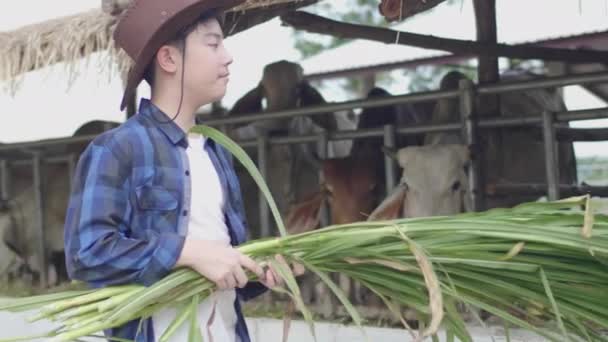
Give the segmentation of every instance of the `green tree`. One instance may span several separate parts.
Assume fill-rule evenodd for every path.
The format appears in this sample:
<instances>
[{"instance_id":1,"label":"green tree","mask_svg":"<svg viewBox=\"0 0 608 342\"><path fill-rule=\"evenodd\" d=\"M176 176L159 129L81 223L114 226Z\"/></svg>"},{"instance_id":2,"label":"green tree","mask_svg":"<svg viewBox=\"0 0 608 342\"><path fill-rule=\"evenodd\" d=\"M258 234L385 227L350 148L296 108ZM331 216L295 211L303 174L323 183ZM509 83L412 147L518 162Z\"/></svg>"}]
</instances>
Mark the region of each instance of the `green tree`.
<instances>
[{"instance_id":1,"label":"green tree","mask_svg":"<svg viewBox=\"0 0 608 342\"><path fill-rule=\"evenodd\" d=\"M391 23L387 22L378 10L379 0L332 0L330 1L321 1L314 5L304 8L304 11L339 21L357 24L381 27L388 27ZM423 91L437 88L440 77L449 71L456 70L463 72L473 79L477 78L475 71L466 67L462 68L458 66L424 66L413 69L403 70L404 74L411 80L409 91ZM311 57L323 51L337 47L350 41L349 39L344 39L328 35L313 34L301 31L294 31L294 46L301 54L303 59ZM364 89L364 77L354 77L349 79L342 85L345 91L362 95L360 90ZM387 86L394 81L388 72L383 72L376 75L376 84ZM461 5L463 0L447 0L444 5ZM432 14L432 10L418 15Z\"/></svg>"},{"instance_id":2,"label":"green tree","mask_svg":"<svg viewBox=\"0 0 608 342\"><path fill-rule=\"evenodd\" d=\"M378 11L379 0L333 0L331 1L322 1L314 5L303 9L307 12L323 16L332 19L345 22L368 25L385 27L389 25ZM350 40L326 35L311 34L306 32L299 31L295 31L294 34L295 47L301 54L304 59L315 55L324 50L333 48L342 45Z\"/></svg>"},{"instance_id":3,"label":"green tree","mask_svg":"<svg viewBox=\"0 0 608 342\"><path fill-rule=\"evenodd\" d=\"M388 27L390 23L381 15L378 9L380 0L333 0L329 1L321 1L314 5L302 9L307 12L323 16L334 20L357 24L367 25L381 27ZM300 31L294 31L295 48L302 54L302 58L307 58L315 55L326 49L330 49L342 45L350 40L324 35L312 34ZM462 4L463 0L447 0L444 5ZM419 14L417 15L426 15L433 10Z\"/></svg>"}]
</instances>

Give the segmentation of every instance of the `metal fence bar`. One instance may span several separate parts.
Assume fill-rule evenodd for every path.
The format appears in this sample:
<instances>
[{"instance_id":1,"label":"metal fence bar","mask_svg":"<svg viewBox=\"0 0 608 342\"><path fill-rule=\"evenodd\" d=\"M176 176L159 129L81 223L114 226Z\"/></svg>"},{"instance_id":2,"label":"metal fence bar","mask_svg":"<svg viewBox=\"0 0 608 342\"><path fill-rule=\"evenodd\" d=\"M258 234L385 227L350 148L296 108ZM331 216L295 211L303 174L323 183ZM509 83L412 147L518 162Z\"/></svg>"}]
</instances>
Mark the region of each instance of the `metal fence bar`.
<instances>
[{"instance_id":1,"label":"metal fence bar","mask_svg":"<svg viewBox=\"0 0 608 342\"><path fill-rule=\"evenodd\" d=\"M68 156L67 161L68 169L68 174L70 182L70 185L73 180L75 175L76 168L78 156L77 155L73 153Z\"/></svg>"},{"instance_id":2,"label":"metal fence bar","mask_svg":"<svg viewBox=\"0 0 608 342\"><path fill-rule=\"evenodd\" d=\"M475 90L473 82L469 80L462 80L459 84L459 88L461 92L460 99L460 111L462 122L462 133L463 139L471 154L471 163L468 172L468 184L469 188L468 194L470 197L472 211L481 211L484 203L483 199L484 193L479 189L483 189L483 169L481 163L481 148L478 143L477 120L475 113Z\"/></svg>"},{"instance_id":3,"label":"metal fence bar","mask_svg":"<svg viewBox=\"0 0 608 342\"><path fill-rule=\"evenodd\" d=\"M67 155L65 156L47 157L43 158L44 163L46 164L65 163L69 163L70 161L71 155ZM19 160L11 161L11 165L18 166L24 166L31 165L32 161L31 159L26 159L28 160Z\"/></svg>"},{"instance_id":4,"label":"metal fence bar","mask_svg":"<svg viewBox=\"0 0 608 342\"><path fill-rule=\"evenodd\" d=\"M532 195L539 196L546 195L548 184L546 183L497 183L492 186L492 192L487 192L487 196L508 196L517 194L518 195ZM582 185L558 184L559 191L562 196L570 196L587 194L591 194L594 196L599 196L603 197L608 196L608 186L594 186Z\"/></svg>"},{"instance_id":5,"label":"metal fence bar","mask_svg":"<svg viewBox=\"0 0 608 342\"><path fill-rule=\"evenodd\" d=\"M480 128L495 128L521 126L538 125L542 124L542 117L540 112L538 116L530 117L523 117L487 119L477 121ZM406 127L396 127L396 134L403 135L422 134L436 132L458 131L462 129L461 123L448 123L437 125L421 125ZM347 130L342 131L328 132L328 137L330 141L343 140L347 140L359 138L365 138L382 137L384 134L384 128L373 128L371 129ZM561 112L556 114L557 121L566 121L585 120L603 118L608 118L608 107L595 109ZM274 145L305 143L317 141L318 135L314 135L306 135L286 137L274 137L269 139L269 144ZM255 140L236 140L241 145L247 147L255 146Z\"/></svg>"},{"instance_id":6,"label":"metal fence bar","mask_svg":"<svg viewBox=\"0 0 608 342\"><path fill-rule=\"evenodd\" d=\"M331 103L315 106L310 106L274 112L264 113L251 113L236 115L226 118L214 118L207 115L204 119L205 124L210 125L234 124L275 119L288 118L301 116L320 115L358 108L370 108L402 104L437 100L447 98L454 98L458 96L458 91L454 90L448 91L436 91L393 96L387 97Z\"/></svg>"},{"instance_id":7,"label":"metal fence bar","mask_svg":"<svg viewBox=\"0 0 608 342\"><path fill-rule=\"evenodd\" d=\"M257 144L258 166L260 173L264 179L268 179L267 178L268 169L267 171L268 146L268 140L266 134L260 132L257 139ZM264 195L260 189L258 189L259 212L260 214L260 231L261 237L266 237L270 236L270 216L269 207Z\"/></svg>"},{"instance_id":8,"label":"metal fence bar","mask_svg":"<svg viewBox=\"0 0 608 342\"><path fill-rule=\"evenodd\" d=\"M17 151L27 149L45 148L49 146L88 142L98 135L87 135L84 136L42 140L38 141L0 145L0 152ZM478 122L479 127L486 128L524 126L542 123L541 113L535 116L510 118L485 119ZM556 114L556 121L569 121L608 118L608 107L594 109L562 112ZM461 129L460 123L450 123L437 125L424 125L409 127L397 127L396 132L403 135L412 134L421 134L433 132L456 131ZM383 129L371 129L367 130L329 132L329 141L371 137L381 137L384 133ZM288 137L276 137L268 140L270 145L314 142L318 138L315 134L306 136ZM236 141L244 147L255 147L258 143L254 140ZM326 106L304 108L297 110L306 113L311 109L318 108L314 111L328 110ZM63 155L44 159L50 162L63 161ZM351 104L350 109L359 107L352 105L371 100L338 103L342 105ZM220 119L227 121L212 124L230 124L233 117ZM249 115L247 121L256 121L257 116ZM404 97L399 95L396 99ZM243 118L239 115L241 123ZM385 101L385 97L380 100ZM258 115L267 115L272 113Z\"/></svg>"},{"instance_id":9,"label":"metal fence bar","mask_svg":"<svg viewBox=\"0 0 608 342\"><path fill-rule=\"evenodd\" d=\"M329 141L327 131L324 131L318 134L318 141L317 146L319 159L323 160L327 159L328 155L328 143ZM330 222L330 209L327 201L322 201L320 212L320 223L321 227L329 226ZM322 168L319 171L319 184L324 184L324 174Z\"/></svg>"},{"instance_id":10,"label":"metal fence bar","mask_svg":"<svg viewBox=\"0 0 608 342\"><path fill-rule=\"evenodd\" d=\"M48 146L57 145L64 145L73 143L77 143L88 142L94 139L98 134L94 134L92 135L86 135L75 137L60 138L52 139L48 139L30 142L26 142L7 144L0 145L0 152L7 151L16 151L28 149L44 148Z\"/></svg>"},{"instance_id":11,"label":"metal fence bar","mask_svg":"<svg viewBox=\"0 0 608 342\"><path fill-rule=\"evenodd\" d=\"M608 118L608 107L604 107L602 108L598 108L582 110L560 112L556 114L556 121L567 121L588 120L595 119Z\"/></svg>"},{"instance_id":12,"label":"metal fence bar","mask_svg":"<svg viewBox=\"0 0 608 342\"><path fill-rule=\"evenodd\" d=\"M543 113L543 139L544 143L545 165L547 181L547 196L550 201L558 200L560 196L559 191L559 170L557 157L558 157L557 149L556 134L554 122L554 113L547 111Z\"/></svg>"},{"instance_id":13,"label":"metal fence bar","mask_svg":"<svg viewBox=\"0 0 608 342\"><path fill-rule=\"evenodd\" d=\"M608 72L602 72L600 73L595 72L591 73L564 76L548 77L531 80L508 82L501 82L496 84L480 86L476 91L480 94L496 94L508 92L555 87L559 87L571 85L608 82Z\"/></svg>"},{"instance_id":14,"label":"metal fence bar","mask_svg":"<svg viewBox=\"0 0 608 342\"><path fill-rule=\"evenodd\" d=\"M44 184L42 178L42 171L43 163L40 154L34 152L33 159L33 170L34 186L36 206L37 208L36 224L38 232L37 237L37 257L40 267L40 287L48 287L48 272L45 241L45 221Z\"/></svg>"},{"instance_id":15,"label":"metal fence bar","mask_svg":"<svg viewBox=\"0 0 608 342\"><path fill-rule=\"evenodd\" d=\"M0 200L8 200L10 197L11 190L9 186L10 175L10 171L9 164L7 160L0 160Z\"/></svg>"},{"instance_id":16,"label":"metal fence bar","mask_svg":"<svg viewBox=\"0 0 608 342\"><path fill-rule=\"evenodd\" d=\"M395 174L396 165L395 160L386 154L384 157L385 169L386 185L386 193L391 193L396 185L396 172ZM395 149L396 145L396 134L395 125L384 125L384 146L389 149Z\"/></svg>"}]
</instances>

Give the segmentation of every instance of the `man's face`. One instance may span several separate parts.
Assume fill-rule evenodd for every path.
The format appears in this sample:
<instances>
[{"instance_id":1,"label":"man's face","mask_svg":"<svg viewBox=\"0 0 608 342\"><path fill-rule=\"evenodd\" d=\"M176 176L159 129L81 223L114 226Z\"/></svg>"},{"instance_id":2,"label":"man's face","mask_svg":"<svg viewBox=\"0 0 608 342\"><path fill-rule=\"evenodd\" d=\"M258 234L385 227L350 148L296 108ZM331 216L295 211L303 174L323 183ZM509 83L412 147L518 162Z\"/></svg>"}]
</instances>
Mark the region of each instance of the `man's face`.
<instances>
[{"instance_id":1,"label":"man's face","mask_svg":"<svg viewBox=\"0 0 608 342\"><path fill-rule=\"evenodd\" d=\"M232 62L232 58L226 49L223 43L223 35L221 27L216 19L209 19L203 23L199 24L197 28L186 37L186 62L184 86L185 94L190 97L193 103L203 105L220 100L225 94L228 81L229 72L228 67Z\"/></svg>"}]
</instances>

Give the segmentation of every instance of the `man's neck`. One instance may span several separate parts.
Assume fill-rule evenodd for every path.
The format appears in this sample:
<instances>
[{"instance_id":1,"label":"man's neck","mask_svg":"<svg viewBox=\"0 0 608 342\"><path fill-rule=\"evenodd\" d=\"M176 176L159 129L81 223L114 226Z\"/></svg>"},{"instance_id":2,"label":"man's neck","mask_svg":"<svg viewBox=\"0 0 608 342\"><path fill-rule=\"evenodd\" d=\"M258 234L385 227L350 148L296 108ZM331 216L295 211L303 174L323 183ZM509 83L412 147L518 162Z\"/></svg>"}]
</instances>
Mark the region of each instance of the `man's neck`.
<instances>
[{"instance_id":1,"label":"man's neck","mask_svg":"<svg viewBox=\"0 0 608 342\"><path fill-rule=\"evenodd\" d=\"M173 118L177 113L180 104L179 99L180 94L169 94L163 95L158 92L154 92L151 98L151 102L166 114L169 118ZM187 103L185 97L179 110L179 114L174 121L186 134L195 124L195 111L197 110L196 106Z\"/></svg>"}]
</instances>

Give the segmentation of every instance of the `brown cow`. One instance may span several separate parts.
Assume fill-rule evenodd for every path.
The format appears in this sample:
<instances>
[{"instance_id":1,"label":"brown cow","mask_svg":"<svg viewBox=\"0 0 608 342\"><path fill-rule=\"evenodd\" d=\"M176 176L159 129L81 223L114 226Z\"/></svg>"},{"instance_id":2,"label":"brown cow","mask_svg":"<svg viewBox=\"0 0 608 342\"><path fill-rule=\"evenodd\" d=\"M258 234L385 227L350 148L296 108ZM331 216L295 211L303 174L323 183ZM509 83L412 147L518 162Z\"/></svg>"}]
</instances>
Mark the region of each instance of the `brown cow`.
<instances>
[{"instance_id":1,"label":"brown cow","mask_svg":"<svg viewBox=\"0 0 608 342\"><path fill-rule=\"evenodd\" d=\"M264 69L263 76L258 86L250 91L237 101L230 113L230 115L259 113L265 110L270 112L324 104L325 100L321 94L304 79L302 67L298 64L286 61L280 61L267 65ZM317 148L315 142L306 144L276 145L268 145L267 154L268 173L266 180L280 212L285 215L290 207L306 196L310 189L318 186L318 163L314 158ZM331 113L324 115L263 120L259 120L242 127L231 128L229 134L236 139L254 139L263 134L270 136L295 136L319 133L325 130L334 131L339 128L338 114ZM247 219L254 237L259 235L259 206L257 186L240 164L234 164L242 186ZM348 149L338 145L337 150L329 151L336 155L347 155ZM247 152L256 160L257 150Z\"/></svg>"},{"instance_id":2,"label":"brown cow","mask_svg":"<svg viewBox=\"0 0 608 342\"><path fill-rule=\"evenodd\" d=\"M385 172L384 157L381 151L384 144L382 137L356 140L353 145L350 157L334 158L321 161L321 170L324 181L319 190L292 207L286 219L287 226L290 233L299 233L315 229L320 226L320 209L325 200L330 210L331 224L343 224L361 221L365 221L372 211L380 202L385 193ZM359 116L358 129L365 129L381 127L388 124L410 125L420 120L410 106L406 107L398 106L386 106L366 109ZM391 96L388 92L380 88L374 88L368 93L368 98ZM359 286L355 286L355 290L350 294L354 301L363 302L363 294ZM348 295L351 287L350 281L341 278L341 287ZM410 139L400 142L406 144L416 144L415 140Z\"/></svg>"}]
</instances>

